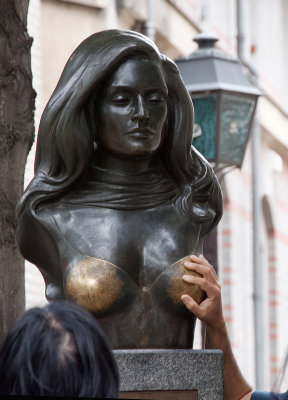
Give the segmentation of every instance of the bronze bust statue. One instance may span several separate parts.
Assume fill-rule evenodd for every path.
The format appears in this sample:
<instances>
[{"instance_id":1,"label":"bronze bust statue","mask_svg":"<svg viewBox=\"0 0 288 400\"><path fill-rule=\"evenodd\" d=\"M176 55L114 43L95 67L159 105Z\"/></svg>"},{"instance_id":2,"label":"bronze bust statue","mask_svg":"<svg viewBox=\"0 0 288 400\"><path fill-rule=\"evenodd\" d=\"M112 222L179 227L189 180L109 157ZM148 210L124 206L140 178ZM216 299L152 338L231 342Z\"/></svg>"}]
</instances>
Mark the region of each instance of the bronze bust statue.
<instances>
[{"instance_id":1,"label":"bronze bust statue","mask_svg":"<svg viewBox=\"0 0 288 400\"><path fill-rule=\"evenodd\" d=\"M17 236L18 245L23 256L39 268L46 282L46 295L49 300L69 299L82 305L93 312L106 334L113 348L192 348L195 317L189 313L179 297L189 287L181 278L184 272L182 259L192 253L201 253L204 236L215 227L222 215L222 198L219 184L209 164L192 146L193 118L192 102L174 62L162 55L154 44L146 37L136 32L121 30L109 30L94 34L82 42L68 60L56 88L45 109L40 123L35 161L35 175L19 202L17 209L19 222Z\"/></svg>"}]
</instances>

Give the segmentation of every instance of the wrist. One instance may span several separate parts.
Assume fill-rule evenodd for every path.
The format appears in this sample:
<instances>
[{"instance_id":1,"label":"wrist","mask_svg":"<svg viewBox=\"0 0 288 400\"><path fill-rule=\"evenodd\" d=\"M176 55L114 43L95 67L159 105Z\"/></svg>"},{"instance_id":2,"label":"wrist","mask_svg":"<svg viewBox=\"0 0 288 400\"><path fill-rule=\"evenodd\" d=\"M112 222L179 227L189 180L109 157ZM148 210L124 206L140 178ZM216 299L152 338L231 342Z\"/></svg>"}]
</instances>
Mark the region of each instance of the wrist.
<instances>
[{"instance_id":1,"label":"wrist","mask_svg":"<svg viewBox=\"0 0 288 400\"><path fill-rule=\"evenodd\" d=\"M210 331L217 334L222 334L227 332L226 324L224 318L222 314L220 314L220 315L217 319L210 321L206 321L206 331Z\"/></svg>"},{"instance_id":2,"label":"wrist","mask_svg":"<svg viewBox=\"0 0 288 400\"><path fill-rule=\"evenodd\" d=\"M229 347L230 345L227 329L224 319L223 317L222 319L217 321L217 324L216 322L212 323L207 323L206 326L206 333L205 348L210 349L217 349L226 350L227 346Z\"/></svg>"}]
</instances>

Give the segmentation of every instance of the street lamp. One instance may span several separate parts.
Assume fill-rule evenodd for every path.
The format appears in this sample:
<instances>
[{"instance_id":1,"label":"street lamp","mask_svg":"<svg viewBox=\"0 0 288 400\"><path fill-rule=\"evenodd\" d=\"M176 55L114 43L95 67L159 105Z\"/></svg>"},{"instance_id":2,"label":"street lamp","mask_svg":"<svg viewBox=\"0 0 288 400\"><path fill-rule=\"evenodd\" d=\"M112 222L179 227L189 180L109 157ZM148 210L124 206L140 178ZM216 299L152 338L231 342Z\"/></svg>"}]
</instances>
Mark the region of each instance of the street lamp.
<instances>
[{"instance_id":1,"label":"street lamp","mask_svg":"<svg viewBox=\"0 0 288 400\"><path fill-rule=\"evenodd\" d=\"M228 56L221 50L215 47L218 37L212 34L201 33L193 39L198 45L198 49L186 58L180 58L175 60L181 75L192 98L195 114L195 126L193 136L193 145L204 155L216 172L224 168L235 166L241 168L253 117L260 91L250 83L243 71L239 60Z\"/></svg>"},{"instance_id":2,"label":"street lamp","mask_svg":"<svg viewBox=\"0 0 288 400\"><path fill-rule=\"evenodd\" d=\"M193 39L198 45L198 49L186 58L179 58L175 60L181 75L193 101L195 117L193 137L193 144L210 163L218 177L221 170L222 176L231 168L241 167L247 143L256 106L257 100L261 93L256 87L251 84L246 76L238 59L227 55L221 50L215 47L218 38L215 34L201 33ZM204 253L209 262L218 270L217 241L217 227L207 235L204 242ZM205 329L202 324L202 339L204 343Z\"/></svg>"}]
</instances>

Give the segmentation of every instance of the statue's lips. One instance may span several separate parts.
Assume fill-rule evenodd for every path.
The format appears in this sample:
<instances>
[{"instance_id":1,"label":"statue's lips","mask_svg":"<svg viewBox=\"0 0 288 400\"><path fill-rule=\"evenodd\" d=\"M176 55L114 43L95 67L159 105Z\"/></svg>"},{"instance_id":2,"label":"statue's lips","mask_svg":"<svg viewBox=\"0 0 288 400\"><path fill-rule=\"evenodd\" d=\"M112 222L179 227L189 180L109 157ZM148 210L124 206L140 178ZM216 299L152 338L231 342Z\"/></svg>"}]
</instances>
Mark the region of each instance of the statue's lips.
<instances>
[{"instance_id":1,"label":"statue's lips","mask_svg":"<svg viewBox=\"0 0 288 400\"><path fill-rule=\"evenodd\" d=\"M142 139L148 138L155 135L154 134L151 130L147 129L141 128L136 128L130 131L129 131L127 135L130 137Z\"/></svg>"}]
</instances>

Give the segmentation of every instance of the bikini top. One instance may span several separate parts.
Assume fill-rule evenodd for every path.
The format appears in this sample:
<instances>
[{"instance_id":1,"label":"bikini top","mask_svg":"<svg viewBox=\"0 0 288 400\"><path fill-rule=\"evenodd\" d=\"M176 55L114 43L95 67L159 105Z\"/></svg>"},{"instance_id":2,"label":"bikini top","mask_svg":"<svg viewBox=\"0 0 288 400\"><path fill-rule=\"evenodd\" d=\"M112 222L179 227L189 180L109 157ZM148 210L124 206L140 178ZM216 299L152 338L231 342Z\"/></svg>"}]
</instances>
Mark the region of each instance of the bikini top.
<instances>
[{"instance_id":1,"label":"bikini top","mask_svg":"<svg viewBox=\"0 0 288 400\"><path fill-rule=\"evenodd\" d=\"M182 276L185 274L197 275L197 273L185 269L184 262L189 260L189 256L183 258L174 263L159 274L155 281L148 287L140 288L124 270L107 261L88 256L84 256L80 261L75 263L72 268L67 271L64 284L67 297L71 300L91 311L98 317L109 315L120 310L136 298L140 296L144 303L146 297L152 297L157 296L157 302L160 302L164 308L169 309L169 313L175 313L178 315L186 315L187 311L181 299L182 294L189 294L198 304L204 299L204 292L197 286L189 284L183 281Z\"/></svg>"}]
</instances>

